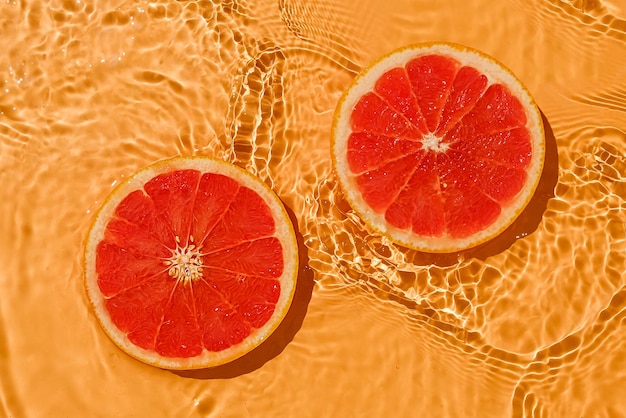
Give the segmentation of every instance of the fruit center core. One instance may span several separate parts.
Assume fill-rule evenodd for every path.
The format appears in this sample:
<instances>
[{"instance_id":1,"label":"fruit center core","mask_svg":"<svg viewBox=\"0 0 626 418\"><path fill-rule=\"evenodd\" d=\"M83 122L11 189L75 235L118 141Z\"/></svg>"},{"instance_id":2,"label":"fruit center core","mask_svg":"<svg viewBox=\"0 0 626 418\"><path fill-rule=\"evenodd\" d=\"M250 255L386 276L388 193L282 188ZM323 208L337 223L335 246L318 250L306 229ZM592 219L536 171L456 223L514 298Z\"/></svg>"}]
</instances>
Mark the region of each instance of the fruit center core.
<instances>
[{"instance_id":1,"label":"fruit center core","mask_svg":"<svg viewBox=\"0 0 626 418\"><path fill-rule=\"evenodd\" d=\"M449 149L449 144L442 142L442 138L436 136L432 133L427 133L422 139L422 147L424 150L438 152L444 152Z\"/></svg>"},{"instance_id":2,"label":"fruit center core","mask_svg":"<svg viewBox=\"0 0 626 418\"><path fill-rule=\"evenodd\" d=\"M177 244L175 249L171 250L172 254L168 259L164 260L164 265L169 266L168 273L169 275L179 281L186 283L198 279L202 277L203 262L201 255L200 248L193 244L193 237L191 236L187 245L181 247L179 238L177 235L176 240Z\"/></svg>"}]
</instances>

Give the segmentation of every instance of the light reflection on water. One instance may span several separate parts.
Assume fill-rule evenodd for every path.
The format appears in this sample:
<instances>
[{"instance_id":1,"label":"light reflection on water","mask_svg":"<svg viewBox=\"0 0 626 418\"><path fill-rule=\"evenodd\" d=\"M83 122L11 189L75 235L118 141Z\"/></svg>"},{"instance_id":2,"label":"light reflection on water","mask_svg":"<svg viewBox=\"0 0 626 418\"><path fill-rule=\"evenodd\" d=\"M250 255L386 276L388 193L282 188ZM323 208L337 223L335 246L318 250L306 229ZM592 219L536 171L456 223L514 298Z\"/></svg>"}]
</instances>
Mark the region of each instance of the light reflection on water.
<instances>
[{"instance_id":1,"label":"light reflection on water","mask_svg":"<svg viewBox=\"0 0 626 418\"><path fill-rule=\"evenodd\" d=\"M391 409L401 416L621 416L626 378L624 359L626 176L625 69L626 11L619 1L574 1L428 2L250 1L246 2L102 1L92 3L70 1L4 2L0 7L0 98L1 262L0 349L2 408L7 416L163 415L177 415L382 416ZM174 155L209 155L229 160L253 172L273 187L293 213L307 261L308 295L303 292L294 324L251 360L221 371L173 374L139 364L114 348L96 325L82 288L81 252L91 215L118 181L151 162ZM361 67L387 51L408 43L435 40L459 41L494 55L524 80L541 108L548 131L548 164L532 207L500 239L467 253L434 256L406 250L367 230L342 197L330 166L329 133L333 109L343 89Z\"/></svg>"}]
</instances>

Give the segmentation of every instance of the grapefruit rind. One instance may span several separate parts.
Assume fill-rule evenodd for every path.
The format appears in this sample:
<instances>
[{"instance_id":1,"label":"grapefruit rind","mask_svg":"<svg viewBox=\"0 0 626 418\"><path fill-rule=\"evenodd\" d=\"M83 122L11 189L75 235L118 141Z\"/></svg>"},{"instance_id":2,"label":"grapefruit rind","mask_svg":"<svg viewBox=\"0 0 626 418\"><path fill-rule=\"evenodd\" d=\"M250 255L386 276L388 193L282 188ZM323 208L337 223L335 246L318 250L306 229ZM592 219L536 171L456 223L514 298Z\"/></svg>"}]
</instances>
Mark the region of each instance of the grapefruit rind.
<instances>
[{"instance_id":1,"label":"grapefruit rind","mask_svg":"<svg viewBox=\"0 0 626 418\"><path fill-rule=\"evenodd\" d=\"M505 66L482 52L459 44L436 42L409 45L391 52L383 56L364 69L354 78L341 97L334 113L331 135L331 152L334 171L337 175L340 187L347 201L368 227L405 247L425 252L438 253L448 253L462 251L479 245L494 238L505 230L515 220L528 204L538 185L544 165L545 149L544 128L540 111L528 90L518 78ZM362 95L373 90L375 84L382 74L393 68L403 66L410 60L420 55L438 54L456 59L464 65L472 66L485 75L488 80L488 85L499 83L505 85L521 102L526 111L528 130L532 139L532 158L526 170L527 180L523 188L510 205L502 207L501 214L494 224L483 230L464 238L454 238L447 235L435 237L418 236L409 230L404 230L394 227L385 220L384 213L377 213L367 204L361 195L355 177L349 169L347 158L347 142L351 132L350 118L355 105Z\"/></svg>"},{"instance_id":2,"label":"grapefruit rind","mask_svg":"<svg viewBox=\"0 0 626 418\"><path fill-rule=\"evenodd\" d=\"M84 254L86 291L100 325L111 340L121 349L132 357L143 362L163 369L184 370L207 368L225 364L243 356L258 346L270 336L279 325L289 310L295 291L298 272L298 246L294 230L290 218L278 196L264 183L247 171L227 162L207 157L177 157L155 163L139 171L117 186L108 197L96 215L88 236ZM103 238L107 222L123 199L131 192L142 188L144 184L159 174L186 169L196 169L203 173L211 172L225 175L233 178L241 184L255 191L266 203L274 216L276 230L274 236L280 239L283 250L284 267L282 276L278 279L281 287L280 295L271 318L261 327L255 330L240 343L223 350L214 352L204 349L200 355L188 358L166 357L137 346L113 323L105 307L104 297L98 287L96 268L96 247Z\"/></svg>"}]
</instances>

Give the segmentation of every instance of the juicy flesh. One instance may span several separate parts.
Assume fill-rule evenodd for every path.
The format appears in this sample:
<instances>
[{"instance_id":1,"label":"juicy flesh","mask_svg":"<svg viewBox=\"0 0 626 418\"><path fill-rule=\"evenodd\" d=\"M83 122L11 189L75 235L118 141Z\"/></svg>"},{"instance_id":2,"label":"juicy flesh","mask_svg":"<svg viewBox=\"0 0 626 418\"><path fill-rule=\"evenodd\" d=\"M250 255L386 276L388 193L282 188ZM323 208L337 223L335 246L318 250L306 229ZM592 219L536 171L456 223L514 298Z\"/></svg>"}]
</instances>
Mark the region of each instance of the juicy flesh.
<instances>
[{"instance_id":1,"label":"juicy flesh","mask_svg":"<svg viewBox=\"0 0 626 418\"><path fill-rule=\"evenodd\" d=\"M351 134L348 140L347 161L364 200L375 212L383 214L388 223L402 230L410 230L419 236L463 238L483 230L496 221L504 207L514 200L526 182L527 168L532 157L532 144L524 108L518 99L503 84L489 84L484 74L451 58L438 55L427 55L412 59L405 66L390 69L378 79L373 90L363 95L356 104L351 115Z\"/></svg>"},{"instance_id":2,"label":"juicy flesh","mask_svg":"<svg viewBox=\"0 0 626 418\"><path fill-rule=\"evenodd\" d=\"M264 325L273 313L280 294L279 279L283 271L282 246L275 234L274 219L268 206L256 192L223 175L192 170L180 170L157 176L147 183L142 190L133 191L120 203L106 227L104 238L97 247L96 266L99 288L105 298L105 306L113 322L135 345L167 357L192 357L201 354L203 350L220 351L243 341L255 329Z\"/></svg>"}]
</instances>

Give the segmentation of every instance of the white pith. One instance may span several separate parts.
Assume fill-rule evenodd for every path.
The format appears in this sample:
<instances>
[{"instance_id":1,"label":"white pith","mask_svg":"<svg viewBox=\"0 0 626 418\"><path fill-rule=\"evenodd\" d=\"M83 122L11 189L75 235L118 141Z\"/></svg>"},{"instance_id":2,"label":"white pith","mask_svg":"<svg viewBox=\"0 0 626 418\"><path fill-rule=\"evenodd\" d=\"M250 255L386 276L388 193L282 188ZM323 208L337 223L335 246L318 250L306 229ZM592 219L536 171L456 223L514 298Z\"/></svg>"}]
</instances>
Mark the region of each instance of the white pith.
<instances>
[{"instance_id":1,"label":"white pith","mask_svg":"<svg viewBox=\"0 0 626 418\"><path fill-rule=\"evenodd\" d=\"M168 268L168 274L176 280L185 284L198 279L202 278L203 265L201 248L193 244L194 240L193 236L191 235L187 244L181 246L180 238L176 235L176 247L170 250L172 255L162 263Z\"/></svg>"},{"instance_id":2,"label":"white pith","mask_svg":"<svg viewBox=\"0 0 626 418\"><path fill-rule=\"evenodd\" d=\"M422 149L427 151L440 152L444 152L449 149L449 144L444 142L443 143L443 138L435 136L433 133L427 133L422 139Z\"/></svg>"}]
</instances>

